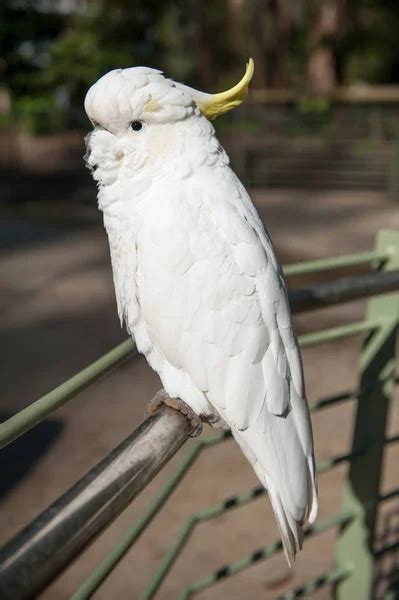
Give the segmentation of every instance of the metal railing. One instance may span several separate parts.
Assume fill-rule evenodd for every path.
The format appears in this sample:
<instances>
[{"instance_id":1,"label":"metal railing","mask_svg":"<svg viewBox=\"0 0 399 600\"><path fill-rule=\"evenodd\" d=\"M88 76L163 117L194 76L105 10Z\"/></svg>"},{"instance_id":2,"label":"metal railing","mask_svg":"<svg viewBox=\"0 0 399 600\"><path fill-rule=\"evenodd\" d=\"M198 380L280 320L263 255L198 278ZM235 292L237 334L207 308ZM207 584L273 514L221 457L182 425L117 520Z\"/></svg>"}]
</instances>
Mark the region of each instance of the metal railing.
<instances>
[{"instance_id":1,"label":"metal railing","mask_svg":"<svg viewBox=\"0 0 399 600\"><path fill-rule=\"evenodd\" d=\"M318 400L310 406L312 412L353 399L358 401L351 452L337 455L318 464L318 472L324 472L344 463L349 464L342 510L307 529L305 536L310 537L334 528L339 530L334 568L286 594L283 598L294 598L333 584L337 598L347 600L357 597L366 598L372 596L375 522L379 504L399 494L399 488L380 496L380 477L384 446L399 442L399 434L386 439L387 416L395 383L395 340L399 316L399 232L381 231L374 251L287 266L284 270L287 278L369 264L371 272L295 289L289 293L292 312L301 312L370 297L365 320L301 335L298 342L304 347L361 334L365 336L361 360L361 374L358 389ZM172 409L162 408L129 436L65 494L0 550L0 599L31 598L52 581L135 497L190 436L185 418ZM0 440L3 447L33 427L91 383L136 353L134 342L129 339L46 395L0 425ZM221 443L230 437L230 432L219 432L195 442L187 455L138 520L125 534L72 597L73 600L89 598L107 577L153 519L203 450ZM261 486L239 494L193 514L182 526L174 542L141 596L142 600L154 597L197 524L249 503L266 492ZM228 565L224 565L208 576L194 582L183 590L181 598L186 598L281 551L283 545L278 541Z\"/></svg>"},{"instance_id":2,"label":"metal railing","mask_svg":"<svg viewBox=\"0 0 399 600\"><path fill-rule=\"evenodd\" d=\"M279 102L268 102L262 91L254 91L240 109L227 116L221 124L216 124L234 166L242 180L250 187L296 188L358 190L385 190L398 197L398 131L399 117L398 102L386 104L365 103L343 103L325 98L317 108L318 99L298 97ZM263 137L259 132L268 132Z\"/></svg>"}]
</instances>

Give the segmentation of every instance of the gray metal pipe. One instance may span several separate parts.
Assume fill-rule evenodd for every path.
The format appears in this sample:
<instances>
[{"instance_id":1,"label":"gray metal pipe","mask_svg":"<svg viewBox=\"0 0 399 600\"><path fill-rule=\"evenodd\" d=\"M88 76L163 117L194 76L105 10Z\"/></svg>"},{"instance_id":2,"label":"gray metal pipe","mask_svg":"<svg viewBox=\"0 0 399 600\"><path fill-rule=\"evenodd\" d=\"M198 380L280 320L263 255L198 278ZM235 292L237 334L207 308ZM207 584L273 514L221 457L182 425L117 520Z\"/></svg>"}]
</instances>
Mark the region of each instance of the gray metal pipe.
<instances>
[{"instance_id":1,"label":"gray metal pipe","mask_svg":"<svg viewBox=\"0 0 399 600\"><path fill-rule=\"evenodd\" d=\"M155 415L150 417L68 491L40 515L0 550L0 600L20 600L32 598L55 578L57 574L75 558L104 528L108 526L153 478L189 437L190 425L183 414L162 405Z\"/></svg>"},{"instance_id":2,"label":"gray metal pipe","mask_svg":"<svg viewBox=\"0 0 399 600\"><path fill-rule=\"evenodd\" d=\"M306 287L290 290L288 294L292 313L298 313L318 309L365 298L375 295L380 295L399 290L399 270L394 270L385 272L376 272L353 276L311 285Z\"/></svg>"},{"instance_id":3,"label":"gray metal pipe","mask_svg":"<svg viewBox=\"0 0 399 600\"><path fill-rule=\"evenodd\" d=\"M46 587L97 535L103 531L146 486L189 437L190 425L182 414L163 405L156 414L148 419L67 492L0 550L0 600L22 600L31 598ZM290 291L289 297L292 313L302 312L393 291L399 290L399 270L389 272L371 273L318 284Z\"/></svg>"}]
</instances>

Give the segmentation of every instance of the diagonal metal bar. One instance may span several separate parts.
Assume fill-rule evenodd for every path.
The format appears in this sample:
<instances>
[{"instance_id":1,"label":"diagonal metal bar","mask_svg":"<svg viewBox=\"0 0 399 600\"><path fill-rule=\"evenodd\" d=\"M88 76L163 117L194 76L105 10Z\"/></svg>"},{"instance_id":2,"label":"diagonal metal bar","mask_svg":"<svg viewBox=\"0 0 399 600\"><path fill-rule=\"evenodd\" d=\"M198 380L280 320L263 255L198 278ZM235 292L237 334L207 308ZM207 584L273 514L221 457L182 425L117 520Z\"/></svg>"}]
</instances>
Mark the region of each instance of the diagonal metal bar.
<instances>
[{"instance_id":1,"label":"diagonal metal bar","mask_svg":"<svg viewBox=\"0 0 399 600\"><path fill-rule=\"evenodd\" d=\"M186 520L179 531L176 540L164 557L157 571L156 571L149 584L140 596L140 600L151 600L158 590L198 524L215 518L232 509L238 508L251 502L261 496L266 494L267 490L263 486L259 486L228 498L195 513ZM345 462L349 462L354 455L353 453L346 453L328 459L317 464L317 469L318 473L323 473Z\"/></svg>"},{"instance_id":2,"label":"diagonal metal bar","mask_svg":"<svg viewBox=\"0 0 399 600\"><path fill-rule=\"evenodd\" d=\"M197 512L188 518L181 528L173 545L165 555L158 569L155 573L148 586L140 596L140 600L151 600L159 588L182 550L188 541L196 526L200 523L217 517L232 509L245 505L266 493L266 489L260 486L231 497Z\"/></svg>"},{"instance_id":3,"label":"diagonal metal bar","mask_svg":"<svg viewBox=\"0 0 399 600\"><path fill-rule=\"evenodd\" d=\"M299 336L298 340L301 347L306 347L318 344L332 341L346 337L371 332L379 328L383 322L381 319L373 319L353 323L306 334Z\"/></svg>"},{"instance_id":4,"label":"diagonal metal bar","mask_svg":"<svg viewBox=\"0 0 399 600\"><path fill-rule=\"evenodd\" d=\"M182 413L163 406L154 415L148 419L67 492L39 516L4 547L0 550L0 599L5 600L21 600L34 597L102 531L146 486L189 437L188 421Z\"/></svg>"},{"instance_id":5,"label":"diagonal metal bar","mask_svg":"<svg viewBox=\"0 0 399 600\"><path fill-rule=\"evenodd\" d=\"M399 434L398 434L391 436L387 438L386 437L385 444L387 444L387 445L399 442Z\"/></svg>"},{"instance_id":6,"label":"diagonal metal bar","mask_svg":"<svg viewBox=\"0 0 399 600\"><path fill-rule=\"evenodd\" d=\"M153 499L143 514L120 540L80 587L73 595L70 600L82 600L90 597L102 583L139 537L147 526L166 502L178 484L183 478L191 466L203 449L218 444L231 437L230 431L224 431L197 441L158 494Z\"/></svg>"},{"instance_id":7,"label":"diagonal metal bar","mask_svg":"<svg viewBox=\"0 0 399 600\"><path fill-rule=\"evenodd\" d=\"M399 540L396 541L379 549L374 553L374 558L379 558L388 553L395 551L399 549ZM396 596L395 599L396 600Z\"/></svg>"},{"instance_id":8,"label":"diagonal metal bar","mask_svg":"<svg viewBox=\"0 0 399 600\"><path fill-rule=\"evenodd\" d=\"M56 388L51 391L16 414L0 425L0 448L4 447L31 429L45 418L52 412L60 407L92 383L96 381L112 370L120 365L128 358L136 353L136 348L133 340L129 338L117 346L109 352L72 377Z\"/></svg>"},{"instance_id":9,"label":"diagonal metal bar","mask_svg":"<svg viewBox=\"0 0 399 600\"><path fill-rule=\"evenodd\" d=\"M295 600L296 598L300 598L313 593L326 586L341 581L352 574L351 564L346 567L336 568L329 573L322 575L299 586L280 596L277 600Z\"/></svg>"},{"instance_id":10,"label":"diagonal metal bar","mask_svg":"<svg viewBox=\"0 0 399 600\"><path fill-rule=\"evenodd\" d=\"M326 397L321 398L309 404L309 409L311 413L316 412L325 408L328 408L336 404L350 400L357 399L358 397L358 390L353 390L349 391L343 392L342 393Z\"/></svg>"},{"instance_id":11,"label":"diagonal metal bar","mask_svg":"<svg viewBox=\"0 0 399 600\"><path fill-rule=\"evenodd\" d=\"M159 589L169 571L177 558L189 539L195 527L200 523L217 517L232 509L240 507L251 502L266 493L266 489L261 486L258 486L235 496L230 497L218 503L197 512L187 519L181 528L175 542L165 556L159 568L154 575L150 583L140 596L140 600L151 600ZM351 460L355 454L352 453L346 453L318 463L317 470L319 474L327 471L334 467ZM283 598L293 598L310 593L317 588L312 587L314 583L319 581L319 578L302 586L282 597ZM399 495L399 487L383 495L379 499L380 502L387 501ZM348 569L338 569L333 572L342 573L350 574ZM325 585L339 580L335 578L326 580ZM81 599L90 597L87 595L78 597ZM280 549L276 548L276 552Z\"/></svg>"},{"instance_id":12,"label":"diagonal metal bar","mask_svg":"<svg viewBox=\"0 0 399 600\"><path fill-rule=\"evenodd\" d=\"M388 501L399 496L399 487L382 494L379 498L379 502L383 502Z\"/></svg>"},{"instance_id":13,"label":"diagonal metal bar","mask_svg":"<svg viewBox=\"0 0 399 600\"><path fill-rule=\"evenodd\" d=\"M386 252L374 251L369 252L366 252L327 258L310 261L305 261L298 263L286 265L283 270L286 277L310 274L337 269L346 268L367 264L374 262L382 262L391 256Z\"/></svg>"},{"instance_id":14,"label":"diagonal metal bar","mask_svg":"<svg viewBox=\"0 0 399 600\"><path fill-rule=\"evenodd\" d=\"M213 585L221 580L236 574L252 566L256 563L272 556L278 551L282 550L282 542L278 541L270 545L260 549L248 556L224 566L211 574L194 582L184 589L178 600L186 600L196 593ZM350 512L342 512L320 521L305 530L304 535L307 538L324 532L340 525L350 522L352 515Z\"/></svg>"},{"instance_id":15,"label":"diagonal metal bar","mask_svg":"<svg viewBox=\"0 0 399 600\"><path fill-rule=\"evenodd\" d=\"M296 289L289 291L289 300L292 308L292 312L296 313L308 311L327 307L364 298L370 295L371 290L375 290L374 295L380 295L392 292L399 288L399 270L383 272L376 272L349 277Z\"/></svg>"}]
</instances>

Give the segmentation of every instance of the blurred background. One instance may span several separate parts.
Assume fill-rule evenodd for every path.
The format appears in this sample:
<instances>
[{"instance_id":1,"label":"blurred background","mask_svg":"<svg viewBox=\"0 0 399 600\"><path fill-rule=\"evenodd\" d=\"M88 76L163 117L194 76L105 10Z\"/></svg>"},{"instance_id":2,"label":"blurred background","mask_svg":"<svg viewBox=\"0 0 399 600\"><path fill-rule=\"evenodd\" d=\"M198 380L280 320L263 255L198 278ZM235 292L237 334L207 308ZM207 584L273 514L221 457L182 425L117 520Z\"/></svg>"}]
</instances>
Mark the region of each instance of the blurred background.
<instances>
[{"instance_id":1,"label":"blurred background","mask_svg":"<svg viewBox=\"0 0 399 600\"><path fill-rule=\"evenodd\" d=\"M399 8L397 0L217 0L211 3L179 0L2 0L0 12L0 312L1 416L4 420L100 356L125 337L117 319L106 238L96 206L96 188L83 164L84 136L91 127L83 112L83 98L90 84L111 68L144 65L162 69L168 76L210 93L230 87L242 76L249 55L255 59L255 76L245 105L215 122L215 127L272 236L282 262L287 263L371 249L378 228L399 228ZM145 406L160 384L142 358L135 358L104 381L91 387L0 454L1 541L5 541L71 485L142 421ZM94 598L136 598L170 544L183 518L200 508L255 484L255 477L231 441L203 457L156 522L96 594ZM278 537L269 505L262 498L253 505L201 527L166 582L159 598L175 599L182 585ZM260 564L199 596L208 599L275 598L281 591L326 570L333 559L333 532L310 541L291 572L281 556ZM308 394L311 399L355 385L360 339L307 348L304 355ZM174 462L86 553L43 595L47 599L67 599L136 516L173 467ZM314 418L317 457L321 460L350 444L353 405L323 411ZM360 302L295 319L300 333L362 318L364 306ZM340 506L345 465L320 478L321 515L325 517ZM380 527L384 536L398 536L398 512L392 504ZM395 484L399 455L390 452L384 474L384 485ZM330 598L329 589L314 593L313 598ZM398 410L392 414L392 430L398 423ZM392 556L394 569L397 573L399 557Z\"/></svg>"}]
</instances>

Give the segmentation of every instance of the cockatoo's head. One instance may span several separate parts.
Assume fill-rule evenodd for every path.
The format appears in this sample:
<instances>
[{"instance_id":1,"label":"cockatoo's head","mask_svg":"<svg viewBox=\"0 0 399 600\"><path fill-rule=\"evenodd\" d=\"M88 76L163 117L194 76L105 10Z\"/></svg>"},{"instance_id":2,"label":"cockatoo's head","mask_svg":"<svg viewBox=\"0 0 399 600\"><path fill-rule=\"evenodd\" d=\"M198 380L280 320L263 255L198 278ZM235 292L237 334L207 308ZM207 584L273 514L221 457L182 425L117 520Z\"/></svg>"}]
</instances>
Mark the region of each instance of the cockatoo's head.
<instances>
[{"instance_id":1,"label":"cockatoo's head","mask_svg":"<svg viewBox=\"0 0 399 600\"><path fill-rule=\"evenodd\" d=\"M138 67L114 70L101 77L88 91L85 101L85 110L94 127L93 131L87 138L87 165L94 171L93 176L102 186L111 184L120 179L149 175L153 176L168 171L171 175L185 172L190 169L189 162L205 162L207 152L215 153L215 143L211 144L213 128L207 119L213 119L239 105L246 96L254 68L252 59L250 59L243 79L230 90L217 94L203 93L164 77L160 71L145 67Z\"/></svg>"}]
</instances>

